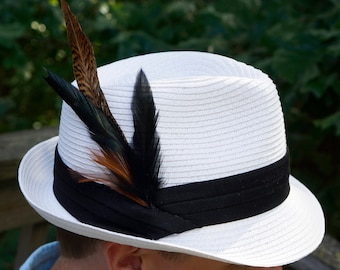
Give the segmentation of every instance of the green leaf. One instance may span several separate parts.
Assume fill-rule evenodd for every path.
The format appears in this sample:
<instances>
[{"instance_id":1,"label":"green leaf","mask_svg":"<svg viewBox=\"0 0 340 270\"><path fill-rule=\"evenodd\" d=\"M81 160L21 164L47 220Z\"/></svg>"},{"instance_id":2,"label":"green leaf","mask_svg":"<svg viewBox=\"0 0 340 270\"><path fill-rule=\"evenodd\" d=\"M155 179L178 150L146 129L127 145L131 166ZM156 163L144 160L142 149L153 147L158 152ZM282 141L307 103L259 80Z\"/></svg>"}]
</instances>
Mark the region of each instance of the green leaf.
<instances>
[{"instance_id":1,"label":"green leaf","mask_svg":"<svg viewBox=\"0 0 340 270\"><path fill-rule=\"evenodd\" d=\"M0 26L0 45L9 48L7 47L11 47L10 45L15 39L19 38L24 35L25 31L25 27L24 26L19 24L20 23L11 23L13 24L1 25Z\"/></svg>"},{"instance_id":2,"label":"green leaf","mask_svg":"<svg viewBox=\"0 0 340 270\"><path fill-rule=\"evenodd\" d=\"M337 112L325 118L317 120L314 121L314 124L318 127L324 130L327 129L331 128L335 128L336 135L339 136L340 136L340 111Z\"/></svg>"},{"instance_id":3,"label":"green leaf","mask_svg":"<svg viewBox=\"0 0 340 270\"><path fill-rule=\"evenodd\" d=\"M272 66L278 75L286 80L291 83L297 82L295 81L300 80L305 81L315 77L319 74L318 69L315 64L317 59L317 57L311 53L298 50L291 50L279 49L274 53L272 61Z\"/></svg>"}]
</instances>

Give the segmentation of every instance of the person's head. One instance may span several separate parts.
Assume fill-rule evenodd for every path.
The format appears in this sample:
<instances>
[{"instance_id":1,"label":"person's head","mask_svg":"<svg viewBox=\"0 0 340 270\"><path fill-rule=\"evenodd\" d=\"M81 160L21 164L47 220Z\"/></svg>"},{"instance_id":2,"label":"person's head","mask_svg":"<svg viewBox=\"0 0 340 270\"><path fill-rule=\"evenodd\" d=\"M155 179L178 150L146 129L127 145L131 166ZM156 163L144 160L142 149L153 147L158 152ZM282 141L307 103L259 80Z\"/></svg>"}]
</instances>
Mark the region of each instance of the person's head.
<instances>
[{"instance_id":1,"label":"person's head","mask_svg":"<svg viewBox=\"0 0 340 270\"><path fill-rule=\"evenodd\" d=\"M225 264L270 267L289 263L304 257L315 249L321 241L324 233L324 219L320 205L310 191L290 174L284 124L281 106L275 85L266 74L255 68L227 57L203 52L164 52L132 57L96 69L90 50L83 49L89 46L63 1L62 1L69 32L74 58L74 71L79 90L49 71L46 80L64 100L61 116L59 136L41 143L29 151L22 160L19 170L19 183L25 197L44 218L55 225L76 234L100 240L115 247L130 247L138 255L143 255L145 267L149 258L157 259L154 254L185 254L185 259L208 260Z\"/></svg>"}]
</instances>

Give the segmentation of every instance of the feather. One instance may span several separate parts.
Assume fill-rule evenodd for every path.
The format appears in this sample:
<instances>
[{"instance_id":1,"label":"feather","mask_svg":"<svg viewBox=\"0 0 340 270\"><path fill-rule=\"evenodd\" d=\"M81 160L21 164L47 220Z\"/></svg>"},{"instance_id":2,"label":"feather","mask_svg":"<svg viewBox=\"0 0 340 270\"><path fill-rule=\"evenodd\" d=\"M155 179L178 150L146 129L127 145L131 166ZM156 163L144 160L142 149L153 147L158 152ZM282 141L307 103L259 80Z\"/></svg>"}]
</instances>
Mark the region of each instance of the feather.
<instances>
[{"instance_id":1,"label":"feather","mask_svg":"<svg viewBox=\"0 0 340 270\"><path fill-rule=\"evenodd\" d=\"M69 42L72 51L73 63L73 68L79 89L52 72L47 71L46 81L74 111L87 127L90 136L99 146L101 150L92 153L93 160L107 169L109 173L96 177L83 175L79 172L71 171L73 178L80 183L92 181L101 183L141 205L151 207L153 199L162 182L159 177L160 159L160 148L159 139L156 129L158 114L156 110L148 81L142 69L137 76L131 107L135 131L131 146L127 141L121 129L111 113L99 84L93 50L89 40L82 31L79 23L64 0L60 0L65 17Z\"/></svg>"},{"instance_id":2,"label":"feather","mask_svg":"<svg viewBox=\"0 0 340 270\"><path fill-rule=\"evenodd\" d=\"M90 41L83 32L77 19L71 11L65 0L61 0L61 5L65 20L69 44L72 52L73 68L74 75L80 91L82 91L99 109L100 107L108 117L112 117L110 110L99 83L97 72L96 61L93 48Z\"/></svg>"},{"instance_id":3,"label":"feather","mask_svg":"<svg viewBox=\"0 0 340 270\"><path fill-rule=\"evenodd\" d=\"M133 114L134 130L135 128L133 139L133 152L134 156L132 165L135 173L133 177L140 178L140 180L136 181L145 196L145 200L151 205L156 191L160 188L161 182L159 177L160 159L160 151L159 138L156 129L158 114L155 107L151 90L147 79L143 71L141 70L138 75L136 80L131 108Z\"/></svg>"},{"instance_id":4,"label":"feather","mask_svg":"<svg viewBox=\"0 0 340 270\"><path fill-rule=\"evenodd\" d=\"M101 148L101 153L93 153L95 161L104 166L111 172L110 176L106 178L95 178L87 176L83 176L78 173L72 171L73 175L79 175L75 178L80 182L94 181L103 183L120 193L132 199L141 204L145 205L140 198L140 192L134 183L127 157L131 156L130 152L131 150L125 139L122 135L121 130L98 108L81 92L71 84L52 72L47 71L48 76L45 78L48 83L59 95L76 113L88 128L91 137Z\"/></svg>"},{"instance_id":5,"label":"feather","mask_svg":"<svg viewBox=\"0 0 340 270\"><path fill-rule=\"evenodd\" d=\"M101 149L100 153L93 153L94 161L110 170L110 175L106 175L106 178L95 178L81 175L80 173L72 172L76 179L80 182L84 182L93 181L102 183L140 204L144 206L151 205L156 192L162 183L159 177L160 157L160 151L159 138L156 131L156 127L158 115L155 108L150 88L144 73L141 71L138 75L134 90L133 100L131 105L132 109L135 132L133 138L133 146L131 147L122 136L121 129L114 123L81 92L71 84L52 72L47 71L48 76L45 78L48 83L59 95L76 113L88 128L91 138L99 145Z\"/></svg>"},{"instance_id":6,"label":"feather","mask_svg":"<svg viewBox=\"0 0 340 270\"><path fill-rule=\"evenodd\" d=\"M84 123L88 126L91 136L102 148L101 153L92 153L96 162L106 167L111 171L112 175L109 180L105 179L92 179L90 180L104 183L113 189L131 198L137 198L131 178L131 174L124 158L127 154L125 152L129 151L125 137L110 111L98 79L96 63L94 52L91 43L87 37L83 32L77 19L70 9L65 0L61 0L61 5L65 20L68 39L72 54L74 75L78 85L79 91L68 83L54 74L50 73L47 80L55 88L58 93L75 111ZM83 176L80 182L91 181ZM140 199L134 199L140 202Z\"/></svg>"}]
</instances>

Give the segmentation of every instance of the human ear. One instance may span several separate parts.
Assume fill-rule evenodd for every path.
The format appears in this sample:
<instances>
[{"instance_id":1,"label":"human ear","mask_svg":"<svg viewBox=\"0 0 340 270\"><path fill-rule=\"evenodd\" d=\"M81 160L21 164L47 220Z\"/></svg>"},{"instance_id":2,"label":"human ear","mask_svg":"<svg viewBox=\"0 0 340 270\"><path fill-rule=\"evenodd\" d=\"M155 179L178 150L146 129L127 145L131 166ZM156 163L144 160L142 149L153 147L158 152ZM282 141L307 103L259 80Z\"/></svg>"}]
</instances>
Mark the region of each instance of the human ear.
<instances>
[{"instance_id":1,"label":"human ear","mask_svg":"<svg viewBox=\"0 0 340 270\"><path fill-rule=\"evenodd\" d=\"M106 242L104 245L104 252L108 267L108 269L113 270L141 270L141 258L138 253L138 248L130 246L117 244L115 243Z\"/></svg>"}]
</instances>

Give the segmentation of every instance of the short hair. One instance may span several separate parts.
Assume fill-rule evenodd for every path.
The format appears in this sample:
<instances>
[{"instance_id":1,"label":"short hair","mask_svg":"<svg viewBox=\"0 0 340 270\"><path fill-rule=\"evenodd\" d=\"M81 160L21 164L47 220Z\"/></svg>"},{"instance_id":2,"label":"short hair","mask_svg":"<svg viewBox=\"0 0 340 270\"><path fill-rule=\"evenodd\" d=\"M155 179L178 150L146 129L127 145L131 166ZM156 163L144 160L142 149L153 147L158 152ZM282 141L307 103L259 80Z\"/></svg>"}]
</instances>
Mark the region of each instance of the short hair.
<instances>
[{"instance_id":1,"label":"short hair","mask_svg":"<svg viewBox=\"0 0 340 270\"><path fill-rule=\"evenodd\" d=\"M60 255L66 258L73 259L79 259L84 258L93 254L96 252L99 245L105 241L88 237L79 235L63 229L56 227L56 236L59 243ZM158 251L164 259L173 261L175 260L177 261L183 259L186 255L181 253L164 251Z\"/></svg>"},{"instance_id":2,"label":"short hair","mask_svg":"<svg viewBox=\"0 0 340 270\"><path fill-rule=\"evenodd\" d=\"M184 254L175 252L161 251L159 251L159 252L164 259L172 261L176 261L183 260L183 259L188 257L189 255Z\"/></svg>"},{"instance_id":3,"label":"short hair","mask_svg":"<svg viewBox=\"0 0 340 270\"><path fill-rule=\"evenodd\" d=\"M95 253L100 245L104 241L88 237L79 235L60 228L56 228L56 236L59 243L60 255L66 258L75 259L79 259L84 258Z\"/></svg>"}]
</instances>

